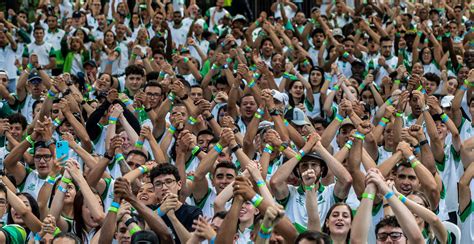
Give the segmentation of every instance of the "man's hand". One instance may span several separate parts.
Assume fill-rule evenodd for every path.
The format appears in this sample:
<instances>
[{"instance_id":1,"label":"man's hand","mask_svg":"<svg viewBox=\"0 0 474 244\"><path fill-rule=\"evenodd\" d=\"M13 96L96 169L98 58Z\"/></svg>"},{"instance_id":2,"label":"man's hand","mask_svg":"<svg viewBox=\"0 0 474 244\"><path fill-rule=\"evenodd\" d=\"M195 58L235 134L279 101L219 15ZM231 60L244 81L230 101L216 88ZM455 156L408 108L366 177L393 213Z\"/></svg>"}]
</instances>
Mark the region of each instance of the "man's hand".
<instances>
[{"instance_id":1,"label":"man's hand","mask_svg":"<svg viewBox=\"0 0 474 244\"><path fill-rule=\"evenodd\" d=\"M406 141L402 141L398 144L397 149L397 151L401 151L403 155L406 159L410 156L413 155L413 151L409 143L405 142Z\"/></svg>"},{"instance_id":2,"label":"man's hand","mask_svg":"<svg viewBox=\"0 0 474 244\"><path fill-rule=\"evenodd\" d=\"M395 112L395 108L392 106L387 106L385 109L384 114L383 118L384 117L388 119L392 118L392 117Z\"/></svg>"},{"instance_id":3,"label":"man's hand","mask_svg":"<svg viewBox=\"0 0 474 244\"><path fill-rule=\"evenodd\" d=\"M424 134L422 126L415 124L409 128L408 132L411 136L415 138L419 141L426 139L425 135Z\"/></svg>"},{"instance_id":4,"label":"man's hand","mask_svg":"<svg viewBox=\"0 0 474 244\"><path fill-rule=\"evenodd\" d=\"M411 146L415 146L418 145L419 141L409 133L410 129L408 128L403 128L401 132L401 139L406 142L408 142Z\"/></svg>"},{"instance_id":5,"label":"man's hand","mask_svg":"<svg viewBox=\"0 0 474 244\"><path fill-rule=\"evenodd\" d=\"M285 213L282 206L278 205L270 205L266 210L263 221L263 225L267 228L269 228L273 227L278 224L279 221L284 217Z\"/></svg>"},{"instance_id":6,"label":"man's hand","mask_svg":"<svg viewBox=\"0 0 474 244\"><path fill-rule=\"evenodd\" d=\"M252 199L256 194L257 193L253 190L252 185L248 178L241 176L237 176L234 182L234 197L237 196L241 196L243 199L248 201Z\"/></svg>"},{"instance_id":7,"label":"man's hand","mask_svg":"<svg viewBox=\"0 0 474 244\"><path fill-rule=\"evenodd\" d=\"M302 173L302 177L303 183L305 186L309 186L314 185L317 179L315 172L313 169L309 169Z\"/></svg>"},{"instance_id":8,"label":"man's hand","mask_svg":"<svg viewBox=\"0 0 474 244\"><path fill-rule=\"evenodd\" d=\"M176 194L170 193L167 195L166 195L160 207L160 209L163 213L167 214L172 210L176 210L179 204L178 196Z\"/></svg>"},{"instance_id":9,"label":"man's hand","mask_svg":"<svg viewBox=\"0 0 474 244\"><path fill-rule=\"evenodd\" d=\"M112 90L111 88L107 94L107 101L112 104L113 102L114 101L118 99L118 93L116 89L112 88Z\"/></svg>"},{"instance_id":10,"label":"man's hand","mask_svg":"<svg viewBox=\"0 0 474 244\"><path fill-rule=\"evenodd\" d=\"M193 221L193 227L197 236L205 240L210 240L217 235L216 234L216 233L209 222L202 216L201 217L200 215L198 219Z\"/></svg>"},{"instance_id":11,"label":"man's hand","mask_svg":"<svg viewBox=\"0 0 474 244\"><path fill-rule=\"evenodd\" d=\"M365 135L369 134L372 131L373 127L373 126L369 120L364 120L366 121L362 121L357 127L357 131Z\"/></svg>"},{"instance_id":12,"label":"man's hand","mask_svg":"<svg viewBox=\"0 0 474 244\"><path fill-rule=\"evenodd\" d=\"M443 113L443 111L439 104L438 99L434 96L429 96L426 102L430 109L430 113L434 115L435 114L439 114Z\"/></svg>"},{"instance_id":13,"label":"man's hand","mask_svg":"<svg viewBox=\"0 0 474 244\"><path fill-rule=\"evenodd\" d=\"M224 147L228 146L231 141L235 140L233 130L229 128L223 128L221 132L220 139L219 143Z\"/></svg>"},{"instance_id":14,"label":"man's hand","mask_svg":"<svg viewBox=\"0 0 474 244\"><path fill-rule=\"evenodd\" d=\"M115 180L114 187L114 194L115 194L122 197L122 199L124 199L129 202L134 199L136 199L136 197L133 193L129 182L124 178L120 177Z\"/></svg>"},{"instance_id":15,"label":"man's hand","mask_svg":"<svg viewBox=\"0 0 474 244\"><path fill-rule=\"evenodd\" d=\"M140 136L148 140L149 142L151 138L152 139L153 136L151 130L149 126L144 126L142 128L141 127Z\"/></svg>"}]
</instances>

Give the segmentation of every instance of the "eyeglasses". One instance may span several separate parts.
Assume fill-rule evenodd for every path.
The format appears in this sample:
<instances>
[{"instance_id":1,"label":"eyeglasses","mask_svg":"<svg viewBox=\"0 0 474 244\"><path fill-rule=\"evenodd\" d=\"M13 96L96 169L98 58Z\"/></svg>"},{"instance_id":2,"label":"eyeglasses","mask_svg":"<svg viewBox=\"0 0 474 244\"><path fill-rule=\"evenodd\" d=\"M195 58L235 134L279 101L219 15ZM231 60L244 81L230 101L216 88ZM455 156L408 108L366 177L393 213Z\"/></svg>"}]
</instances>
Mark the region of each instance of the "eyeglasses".
<instances>
[{"instance_id":1,"label":"eyeglasses","mask_svg":"<svg viewBox=\"0 0 474 244\"><path fill-rule=\"evenodd\" d=\"M49 161L52 157L52 155L34 155L34 160L39 161L41 161L43 158L45 161Z\"/></svg>"},{"instance_id":2,"label":"eyeglasses","mask_svg":"<svg viewBox=\"0 0 474 244\"><path fill-rule=\"evenodd\" d=\"M173 179L167 179L163 182L158 181L154 182L155 189L156 188L160 189L163 188L163 185L166 185L167 188L169 188L177 181Z\"/></svg>"},{"instance_id":3,"label":"eyeglasses","mask_svg":"<svg viewBox=\"0 0 474 244\"><path fill-rule=\"evenodd\" d=\"M386 241L389 236L392 241L396 241L399 240L403 235L403 233L401 232L394 232L386 233L382 232L377 234L377 240L382 241Z\"/></svg>"}]
</instances>

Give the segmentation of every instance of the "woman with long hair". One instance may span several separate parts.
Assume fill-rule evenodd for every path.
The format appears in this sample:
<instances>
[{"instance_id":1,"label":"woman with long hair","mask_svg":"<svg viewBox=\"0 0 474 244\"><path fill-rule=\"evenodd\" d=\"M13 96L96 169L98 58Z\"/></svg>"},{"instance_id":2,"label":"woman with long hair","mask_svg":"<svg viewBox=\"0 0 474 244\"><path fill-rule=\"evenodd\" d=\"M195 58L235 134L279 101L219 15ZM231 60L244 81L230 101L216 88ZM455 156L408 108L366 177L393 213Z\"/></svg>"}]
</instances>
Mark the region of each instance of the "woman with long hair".
<instances>
[{"instance_id":1,"label":"woman with long hair","mask_svg":"<svg viewBox=\"0 0 474 244\"><path fill-rule=\"evenodd\" d=\"M349 243L350 239L350 232L352 224L353 216L352 211L349 205L345 203L340 202L333 205L329 210L323 225L322 232L326 234L330 237L331 243L336 244L345 244Z\"/></svg>"}]
</instances>

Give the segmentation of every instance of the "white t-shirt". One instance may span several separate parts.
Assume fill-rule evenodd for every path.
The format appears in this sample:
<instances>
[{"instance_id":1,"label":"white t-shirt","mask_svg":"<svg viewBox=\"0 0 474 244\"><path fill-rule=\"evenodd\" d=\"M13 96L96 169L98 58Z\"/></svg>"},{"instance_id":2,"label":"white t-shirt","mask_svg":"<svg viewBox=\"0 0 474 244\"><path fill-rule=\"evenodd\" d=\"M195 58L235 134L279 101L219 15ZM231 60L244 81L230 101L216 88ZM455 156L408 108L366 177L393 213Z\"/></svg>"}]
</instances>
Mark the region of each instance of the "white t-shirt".
<instances>
[{"instance_id":1,"label":"white t-shirt","mask_svg":"<svg viewBox=\"0 0 474 244\"><path fill-rule=\"evenodd\" d=\"M209 19L208 26L209 31L212 31L215 25L219 25L219 21L227 14L231 15L230 14L227 10L223 9L220 11L216 11L216 7L211 7L206 11L206 15ZM213 15L214 14L214 19L213 17L214 23L214 24L211 22L211 18ZM215 14L213 13L215 12Z\"/></svg>"}]
</instances>

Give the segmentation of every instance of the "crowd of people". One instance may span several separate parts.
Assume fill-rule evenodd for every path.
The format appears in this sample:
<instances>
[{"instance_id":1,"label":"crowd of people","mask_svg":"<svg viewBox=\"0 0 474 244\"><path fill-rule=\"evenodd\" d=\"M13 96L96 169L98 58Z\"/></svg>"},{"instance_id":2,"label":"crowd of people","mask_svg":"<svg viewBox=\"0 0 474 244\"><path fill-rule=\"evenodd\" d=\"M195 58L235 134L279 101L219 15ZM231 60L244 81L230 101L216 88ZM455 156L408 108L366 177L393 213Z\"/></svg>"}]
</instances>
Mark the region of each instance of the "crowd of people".
<instances>
[{"instance_id":1,"label":"crowd of people","mask_svg":"<svg viewBox=\"0 0 474 244\"><path fill-rule=\"evenodd\" d=\"M242 13L232 16L226 8L240 1L216 0L209 9L200 9L195 0L141 0L137 1L65 0L22 1L21 8L0 12L0 98L0 243L315 243L474 243L474 163L474 2L453 0L428 1L316 0L314 9L303 9L303 0L273 0L270 12L249 13L248 0Z\"/></svg>"}]
</instances>

